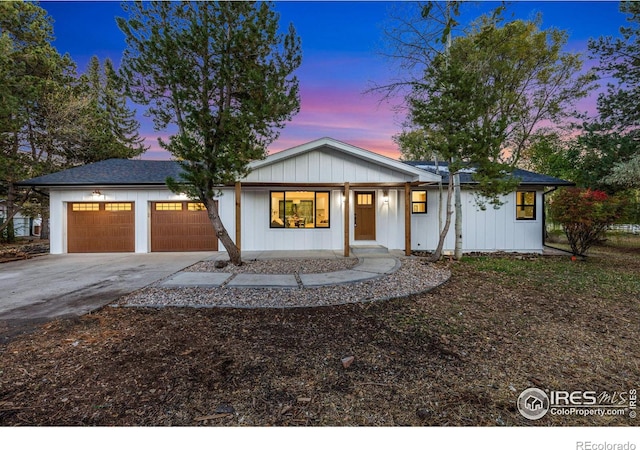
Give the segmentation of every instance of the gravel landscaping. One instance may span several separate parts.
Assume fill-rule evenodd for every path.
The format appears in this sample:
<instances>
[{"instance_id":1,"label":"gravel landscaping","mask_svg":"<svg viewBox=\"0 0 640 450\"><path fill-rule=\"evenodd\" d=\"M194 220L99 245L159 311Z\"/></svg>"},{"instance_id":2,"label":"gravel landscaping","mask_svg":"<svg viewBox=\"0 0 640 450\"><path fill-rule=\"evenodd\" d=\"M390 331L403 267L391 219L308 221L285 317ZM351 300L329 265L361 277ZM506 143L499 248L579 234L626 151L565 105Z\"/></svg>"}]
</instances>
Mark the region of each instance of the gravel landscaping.
<instances>
[{"instance_id":1,"label":"gravel landscaping","mask_svg":"<svg viewBox=\"0 0 640 450\"><path fill-rule=\"evenodd\" d=\"M358 258L325 259L317 258L315 259L270 259L252 260L244 261L242 266L237 266L229 264L222 268L216 268L215 264L219 262L210 260L199 262L185 269L184 271L193 272L221 272L226 273L281 274L308 273L323 273L351 269L359 263Z\"/></svg>"},{"instance_id":2,"label":"gravel landscaping","mask_svg":"<svg viewBox=\"0 0 640 450\"><path fill-rule=\"evenodd\" d=\"M391 299L425 292L447 281L451 274L449 270L441 268L417 258L400 258L401 266L396 272L373 280L346 284L296 289L264 288L231 288L227 287L209 288L163 288L156 284L122 298L113 306L152 307L183 306L192 307L278 308L297 307L315 307ZM358 260L353 259L343 260L312 260L280 259L254 261L240 267L227 266L223 269L213 269L213 262L201 262L185 270L190 271L218 271L229 270L234 272L283 274L298 273L316 273L347 269L354 266Z\"/></svg>"}]
</instances>

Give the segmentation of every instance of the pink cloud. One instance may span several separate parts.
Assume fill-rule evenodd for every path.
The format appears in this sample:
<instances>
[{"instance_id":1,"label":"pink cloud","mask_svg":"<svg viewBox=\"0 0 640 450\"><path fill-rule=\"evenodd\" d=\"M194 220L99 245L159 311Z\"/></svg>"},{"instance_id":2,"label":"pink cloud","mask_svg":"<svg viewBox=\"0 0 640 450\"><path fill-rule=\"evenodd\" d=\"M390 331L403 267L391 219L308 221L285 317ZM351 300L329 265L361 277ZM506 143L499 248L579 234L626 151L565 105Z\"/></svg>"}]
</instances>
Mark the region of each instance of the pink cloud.
<instances>
[{"instance_id":1,"label":"pink cloud","mask_svg":"<svg viewBox=\"0 0 640 450\"><path fill-rule=\"evenodd\" d=\"M396 158L399 154L391 137L402 129L391 104L379 102L377 97L346 86L344 87L303 88L301 94L301 111L284 129L279 139L270 146L270 151L274 152L323 137L330 137L376 152Z\"/></svg>"}]
</instances>

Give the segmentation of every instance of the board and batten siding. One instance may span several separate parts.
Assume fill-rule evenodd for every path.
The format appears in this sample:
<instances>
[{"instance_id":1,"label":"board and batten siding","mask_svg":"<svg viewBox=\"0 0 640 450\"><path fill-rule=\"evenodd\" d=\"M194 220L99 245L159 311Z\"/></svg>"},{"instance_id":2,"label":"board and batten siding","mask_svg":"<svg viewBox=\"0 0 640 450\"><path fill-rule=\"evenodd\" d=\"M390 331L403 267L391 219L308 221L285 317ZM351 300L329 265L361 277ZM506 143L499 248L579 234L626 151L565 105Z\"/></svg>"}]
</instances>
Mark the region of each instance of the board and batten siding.
<instances>
[{"instance_id":1,"label":"board and batten siding","mask_svg":"<svg viewBox=\"0 0 640 450\"><path fill-rule=\"evenodd\" d=\"M413 175L357 158L342 152L321 148L254 169L242 182L284 183L343 183L347 181L351 183L367 183L398 182L413 181Z\"/></svg>"},{"instance_id":2,"label":"board and batten siding","mask_svg":"<svg viewBox=\"0 0 640 450\"><path fill-rule=\"evenodd\" d=\"M543 249L542 234L542 210L543 204L542 191L536 191L536 220L516 220L516 192L511 193L500 198L504 203L499 209L495 209L489 204L483 212L477 205L472 191L462 190L463 241L463 252L489 252L496 251L540 253ZM428 190L428 214L412 214L412 250L433 250L437 247L438 239L438 190ZM444 250L449 252L454 250L455 242L455 211L451 218L451 225L445 241ZM443 192L443 224L445 219L446 199L446 192Z\"/></svg>"},{"instance_id":3,"label":"board and batten siding","mask_svg":"<svg viewBox=\"0 0 640 450\"><path fill-rule=\"evenodd\" d=\"M344 243L344 214L343 191L339 189L330 189L330 228L293 229L285 228L270 228L270 190L266 188L245 187L242 193L242 213L241 222L243 251L278 250L342 250ZM384 246L390 249L404 249L404 190L389 189L389 201L385 203L382 189L368 189L364 188L357 191L376 192L376 241L354 241L354 218L355 190L350 190L350 245L376 244ZM327 188L310 188L303 188L314 191L327 191ZM230 223L228 230L231 235L233 228Z\"/></svg>"}]
</instances>

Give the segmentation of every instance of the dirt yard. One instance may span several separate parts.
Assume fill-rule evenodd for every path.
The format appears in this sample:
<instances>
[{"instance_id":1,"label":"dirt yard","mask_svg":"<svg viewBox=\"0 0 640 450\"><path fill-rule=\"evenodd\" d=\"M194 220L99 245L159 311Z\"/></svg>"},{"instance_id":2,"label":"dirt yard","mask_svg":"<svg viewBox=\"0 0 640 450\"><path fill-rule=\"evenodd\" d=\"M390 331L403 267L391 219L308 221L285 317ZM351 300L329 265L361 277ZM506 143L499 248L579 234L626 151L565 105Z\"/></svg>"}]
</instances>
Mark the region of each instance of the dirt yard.
<instances>
[{"instance_id":1,"label":"dirt yard","mask_svg":"<svg viewBox=\"0 0 640 450\"><path fill-rule=\"evenodd\" d=\"M423 426L640 425L639 419L629 417L628 411L621 417L546 416L536 422L523 418L516 409L517 396L526 388L619 392L640 388L640 360L637 353L640 340L640 244L637 240L610 242L593 250L586 261L572 261L567 257L510 258L474 257L452 265L453 279L436 290L416 298L326 308L273 310L107 308L78 319L52 322L0 346L0 425L155 425L212 426L265 425L340 426ZM353 355L353 363L345 369L340 359Z\"/></svg>"}]
</instances>

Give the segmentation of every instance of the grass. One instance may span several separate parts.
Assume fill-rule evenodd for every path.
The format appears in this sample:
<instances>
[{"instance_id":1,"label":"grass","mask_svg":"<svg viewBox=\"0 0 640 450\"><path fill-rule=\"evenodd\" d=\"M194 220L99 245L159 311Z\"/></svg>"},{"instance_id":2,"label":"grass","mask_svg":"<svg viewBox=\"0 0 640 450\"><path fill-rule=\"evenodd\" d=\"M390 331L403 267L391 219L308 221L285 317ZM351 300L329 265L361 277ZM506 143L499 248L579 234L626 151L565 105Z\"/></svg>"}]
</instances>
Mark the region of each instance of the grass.
<instances>
[{"instance_id":1,"label":"grass","mask_svg":"<svg viewBox=\"0 0 640 450\"><path fill-rule=\"evenodd\" d=\"M640 341L640 279L638 275L640 236L623 236L594 248L585 260L572 261L569 257L512 258L508 257L472 257L451 265L453 276L448 283L431 292L414 298L339 307L274 310L107 308L79 319L56 321L0 347L0 425L181 425L454 426L638 426L638 419L623 417L547 416L533 423L517 412L516 399L524 389L617 391L638 389L640 370L636 344ZM348 368L342 367L341 358L352 354L356 361ZM230 404L235 413L219 413Z\"/></svg>"},{"instance_id":2,"label":"grass","mask_svg":"<svg viewBox=\"0 0 640 450\"><path fill-rule=\"evenodd\" d=\"M580 260L573 262L568 258L551 258L528 261L525 265L520 261L507 259L484 258L470 259L465 262L478 271L500 276L496 277L496 281L505 286L526 282L534 292L544 292L552 290L559 295L583 295L589 293L597 294L602 300L632 297L636 298L640 297L640 286L637 273L627 271L611 270L615 268L602 269L607 263L608 258L599 256L585 261Z\"/></svg>"}]
</instances>

